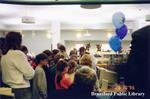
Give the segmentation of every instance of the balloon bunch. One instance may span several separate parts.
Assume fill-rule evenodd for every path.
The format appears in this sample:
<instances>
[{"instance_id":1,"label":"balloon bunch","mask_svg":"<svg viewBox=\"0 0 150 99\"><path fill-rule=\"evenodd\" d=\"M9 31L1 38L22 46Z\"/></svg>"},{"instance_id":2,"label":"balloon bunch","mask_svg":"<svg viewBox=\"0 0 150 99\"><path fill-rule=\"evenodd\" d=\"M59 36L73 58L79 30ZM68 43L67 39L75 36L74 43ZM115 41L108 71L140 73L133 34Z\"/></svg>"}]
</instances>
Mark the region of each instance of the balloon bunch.
<instances>
[{"instance_id":1,"label":"balloon bunch","mask_svg":"<svg viewBox=\"0 0 150 99\"><path fill-rule=\"evenodd\" d=\"M121 42L127 34L128 30L126 25L125 24L125 15L121 12L116 12L113 16L112 20L113 24L114 25L116 29L115 28L116 35L112 36L109 40L109 44L112 49L112 50L116 52L121 50Z\"/></svg>"}]
</instances>

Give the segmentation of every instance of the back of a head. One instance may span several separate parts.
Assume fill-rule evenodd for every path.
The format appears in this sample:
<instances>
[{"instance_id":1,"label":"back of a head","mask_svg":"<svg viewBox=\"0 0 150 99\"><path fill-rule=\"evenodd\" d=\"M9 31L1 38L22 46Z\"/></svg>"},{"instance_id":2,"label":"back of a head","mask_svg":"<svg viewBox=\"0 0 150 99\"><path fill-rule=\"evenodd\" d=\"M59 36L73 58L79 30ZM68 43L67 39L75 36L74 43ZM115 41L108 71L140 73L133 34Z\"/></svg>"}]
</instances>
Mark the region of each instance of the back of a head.
<instances>
[{"instance_id":1,"label":"back of a head","mask_svg":"<svg viewBox=\"0 0 150 99\"><path fill-rule=\"evenodd\" d=\"M72 54L76 54L75 50L71 50L69 56L74 55Z\"/></svg>"},{"instance_id":2,"label":"back of a head","mask_svg":"<svg viewBox=\"0 0 150 99\"><path fill-rule=\"evenodd\" d=\"M92 69L90 67L84 66L82 67L76 71L74 82L75 84L81 88L84 88L88 90L89 91L93 91L94 85L95 87L96 79L96 72Z\"/></svg>"},{"instance_id":3,"label":"back of a head","mask_svg":"<svg viewBox=\"0 0 150 99\"><path fill-rule=\"evenodd\" d=\"M79 50L79 52L85 52L86 51L85 47L80 47Z\"/></svg>"},{"instance_id":4,"label":"back of a head","mask_svg":"<svg viewBox=\"0 0 150 99\"><path fill-rule=\"evenodd\" d=\"M59 60L56 66L57 78L56 80L58 85L60 85L60 82L62 78L62 74L67 66L68 66L67 62L64 60Z\"/></svg>"},{"instance_id":5,"label":"back of a head","mask_svg":"<svg viewBox=\"0 0 150 99\"><path fill-rule=\"evenodd\" d=\"M78 56L76 54L72 54L70 57L70 60L73 60L77 62L78 60Z\"/></svg>"},{"instance_id":6,"label":"back of a head","mask_svg":"<svg viewBox=\"0 0 150 99\"><path fill-rule=\"evenodd\" d=\"M61 53L57 53L54 57L54 61L56 65L57 63L60 59L64 59L64 55Z\"/></svg>"},{"instance_id":7,"label":"back of a head","mask_svg":"<svg viewBox=\"0 0 150 99\"><path fill-rule=\"evenodd\" d=\"M0 49L2 49L4 47L5 39L6 38L1 37L0 40Z\"/></svg>"},{"instance_id":8,"label":"back of a head","mask_svg":"<svg viewBox=\"0 0 150 99\"><path fill-rule=\"evenodd\" d=\"M62 44L61 43L57 43L57 49L59 49L59 48Z\"/></svg>"},{"instance_id":9,"label":"back of a head","mask_svg":"<svg viewBox=\"0 0 150 99\"><path fill-rule=\"evenodd\" d=\"M53 54L50 50L46 50L42 52L44 53L48 56L52 56Z\"/></svg>"},{"instance_id":10,"label":"back of a head","mask_svg":"<svg viewBox=\"0 0 150 99\"><path fill-rule=\"evenodd\" d=\"M66 61L64 60L59 60L56 67L58 73L59 72L63 72L64 70L68 65Z\"/></svg>"},{"instance_id":11,"label":"back of a head","mask_svg":"<svg viewBox=\"0 0 150 99\"><path fill-rule=\"evenodd\" d=\"M77 67L77 63L73 60L70 60L68 63L69 68L68 73L72 73L73 71L71 70L73 70Z\"/></svg>"},{"instance_id":12,"label":"back of a head","mask_svg":"<svg viewBox=\"0 0 150 99\"><path fill-rule=\"evenodd\" d=\"M80 65L83 65L91 67L92 65L92 59L90 55L89 54L85 54L80 58L79 63L80 61Z\"/></svg>"},{"instance_id":13,"label":"back of a head","mask_svg":"<svg viewBox=\"0 0 150 99\"><path fill-rule=\"evenodd\" d=\"M149 51L150 45L149 46L150 40L150 25L148 26L146 26L136 31L132 34L132 40L131 45L132 43L131 50L135 50L139 51L142 53L148 53L145 51ZM140 51L144 51L142 52Z\"/></svg>"},{"instance_id":14,"label":"back of a head","mask_svg":"<svg viewBox=\"0 0 150 99\"><path fill-rule=\"evenodd\" d=\"M21 51L27 54L28 52L28 48L26 46L22 45L21 47Z\"/></svg>"},{"instance_id":15,"label":"back of a head","mask_svg":"<svg viewBox=\"0 0 150 99\"><path fill-rule=\"evenodd\" d=\"M0 40L0 45L1 55L3 51L4 51L5 43L5 38L1 37Z\"/></svg>"},{"instance_id":16,"label":"back of a head","mask_svg":"<svg viewBox=\"0 0 150 99\"><path fill-rule=\"evenodd\" d=\"M40 64L41 61L45 59L48 59L48 56L46 54L42 53L37 55L36 54L35 60L36 58L36 63L39 64Z\"/></svg>"},{"instance_id":17,"label":"back of a head","mask_svg":"<svg viewBox=\"0 0 150 99\"><path fill-rule=\"evenodd\" d=\"M9 49L11 49L15 50L20 49L22 41L22 35L18 32L10 32L6 35L5 40L5 48L6 46L5 51L6 49L5 54L6 54Z\"/></svg>"},{"instance_id":18,"label":"back of a head","mask_svg":"<svg viewBox=\"0 0 150 99\"><path fill-rule=\"evenodd\" d=\"M66 49L64 45L60 45L59 48L60 51L64 51L65 53Z\"/></svg>"},{"instance_id":19,"label":"back of a head","mask_svg":"<svg viewBox=\"0 0 150 99\"><path fill-rule=\"evenodd\" d=\"M59 50L57 49L53 49L55 50L52 50L53 58L58 52L59 54Z\"/></svg>"}]
</instances>

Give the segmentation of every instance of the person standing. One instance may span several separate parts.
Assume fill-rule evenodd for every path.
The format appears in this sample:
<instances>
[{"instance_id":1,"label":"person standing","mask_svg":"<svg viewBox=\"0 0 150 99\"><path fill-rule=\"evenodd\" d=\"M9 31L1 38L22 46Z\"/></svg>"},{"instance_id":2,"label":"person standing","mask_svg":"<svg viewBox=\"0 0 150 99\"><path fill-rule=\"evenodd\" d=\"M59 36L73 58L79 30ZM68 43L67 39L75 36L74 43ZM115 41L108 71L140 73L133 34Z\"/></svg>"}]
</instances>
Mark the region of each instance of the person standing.
<instances>
[{"instance_id":1,"label":"person standing","mask_svg":"<svg viewBox=\"0 0 150 99\"><path fill-rule=\"evenodd\" d=\"M1 63L2 75L2 79L3 83L7 85L8 87L12 88L12 90L15 95L15 99L31 99L30 85L29 80L31 80L32 79L34 75L34 71L30 65L25 54L21 51L20 50L21 45L22 41L22 37L20 33L16 32L10 32L6 35L5 42L6 42L5 45L4 54L1 58Z\"/></svg>"},{"instance_id":2,"label":"person standing","mask_svg":"<svg viewBox=\"0 0 150 99\"><path fill-rule=\"evenodd\" d=\"M95 85L97 80L96 73L94 70L87 66L82 66L81 68L76 71L73 85L68 89L67 94L65 98L68 99L69 99L70 96L71 98L72 99L99 99L97 98L96 97L91 95L91 92L95 91L94 90Z\"/></svg>"},{"instance_id":3,"label":"person standing","mask_svg":"<svg viewBox=\"0 0 150 99\"><path fill-rule=\"evenodd\" d=\"M0 61L1 59L2 54L5 41L5 38L0 38ZM0 88L2 85L2 77L1 64L0 65ZM1 97L0 96L0 98L1 98Z\"/></svg>"},{"instance_id":4,"label":"person standing","mask_svg":"<svg viewBox=\"0 0 150 99\"><path fill-rule=\"evenodd\" d=\"M40 55L39 53L36 57L36 61L38 65L37 66L35 70L35 75L33 81L33 94L32 98L35 99L47 99L47 81L45 72L43 68L45 66L48 64L48 56L46 54L42 53Z\"/></svg>"},{"instance_id":5,"label":"person standing","mask_svg":"<svg viewBox=\"0 0 150 99\"><path fill-rule=\"evenodd\" d=\"M57 71L55 77L55 84L56 90L63 90L67 89L71 86L72 82L70 78L69 80L68 76L67 78L66 75L68 71L68 63L64 60L59 60L56 67L57 69Z\"/></svg>"}]
</instances>

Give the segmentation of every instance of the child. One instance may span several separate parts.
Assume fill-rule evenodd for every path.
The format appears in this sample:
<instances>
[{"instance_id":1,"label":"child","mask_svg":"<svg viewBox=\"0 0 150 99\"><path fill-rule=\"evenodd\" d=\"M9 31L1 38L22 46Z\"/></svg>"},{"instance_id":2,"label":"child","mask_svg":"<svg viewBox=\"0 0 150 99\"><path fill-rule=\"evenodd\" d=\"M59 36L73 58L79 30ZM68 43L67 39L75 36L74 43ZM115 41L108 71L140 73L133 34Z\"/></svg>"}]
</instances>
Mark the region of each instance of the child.
<instances>
[{"instance_id":1,"label":"child","mask_svg":"<svg viewBox=\"0 0 150 99\"><path fill-rule=\"evenodd\" d=\"M66 61L64 60L59 60L56 67L57 69L56 75L55 78L55 84L56 90L63 90L68 89L71 85L72 83L70 79L65 76L65 75L68 71L68 65Z\"/></svg>"},{"instance_id":2,"label":"child","mask_svg":"<svg viewBox=\"0 0 150 99\"><path fill-rule=\"evenodd\" d=\"M46 99L47 97L47 82L46 78L45 73L42 67L47 65L48 63L48 56L45 54L43 53L36 56L36 58L37 66L35 70L35 75L33 81L33 99Z\"/></svg>"},{"instance_id":3,"label":"child","mask_svg":"<svg viewBox=\"0 0 150 99\"><path fill-rule=\"evenodd\" d=\"M69 79L70 79L71 83L75 82L74 81L74 76L77 68L77 64L74 60L70 60L68 63L69 67L68 69L68 73L65 74L65 77Z\"/></svg>"}]
</instances>

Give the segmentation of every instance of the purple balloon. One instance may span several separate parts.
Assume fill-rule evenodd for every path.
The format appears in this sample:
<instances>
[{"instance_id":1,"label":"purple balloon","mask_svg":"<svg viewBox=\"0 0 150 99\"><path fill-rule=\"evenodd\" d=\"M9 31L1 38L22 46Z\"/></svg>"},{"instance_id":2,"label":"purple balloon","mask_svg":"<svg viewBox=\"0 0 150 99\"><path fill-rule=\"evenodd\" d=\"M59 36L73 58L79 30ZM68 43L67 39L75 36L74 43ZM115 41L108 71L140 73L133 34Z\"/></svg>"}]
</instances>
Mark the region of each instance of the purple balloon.
<instances>
[{"instance_id":1,"label":"purple balloon","mask_svg":"<svg viewBox=\"0 0 150 99\"><path fill-rule=\"evenodd\" d=\"M128 30L126 25L123 25L121 28L117 29L116 28L116 33L118 37L122 40L127 34Z\"/></svg>"}]
</instances>

